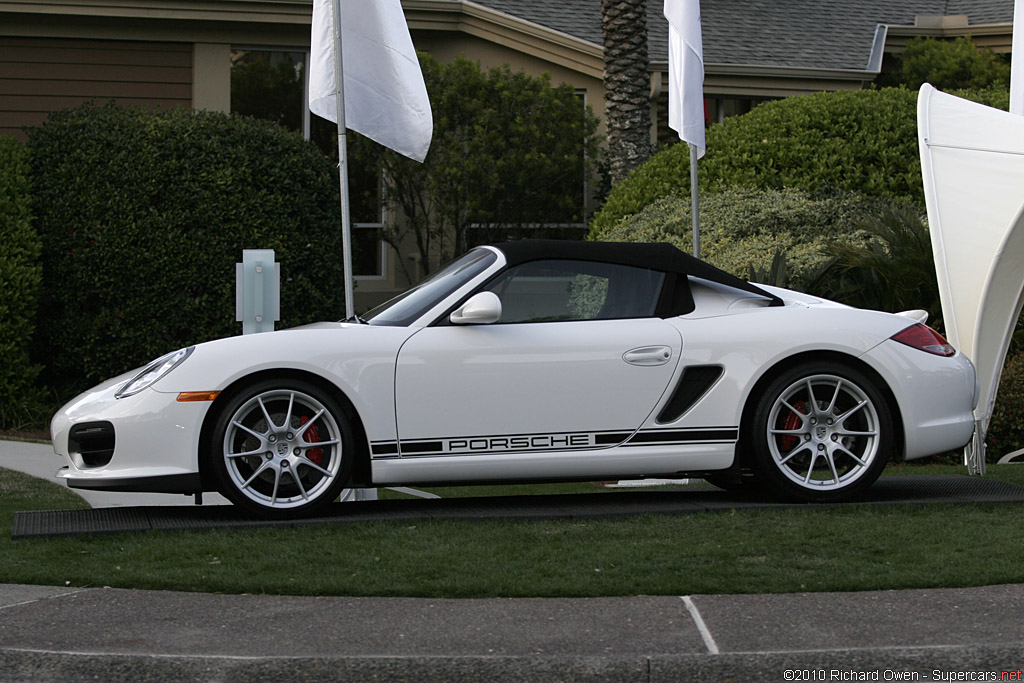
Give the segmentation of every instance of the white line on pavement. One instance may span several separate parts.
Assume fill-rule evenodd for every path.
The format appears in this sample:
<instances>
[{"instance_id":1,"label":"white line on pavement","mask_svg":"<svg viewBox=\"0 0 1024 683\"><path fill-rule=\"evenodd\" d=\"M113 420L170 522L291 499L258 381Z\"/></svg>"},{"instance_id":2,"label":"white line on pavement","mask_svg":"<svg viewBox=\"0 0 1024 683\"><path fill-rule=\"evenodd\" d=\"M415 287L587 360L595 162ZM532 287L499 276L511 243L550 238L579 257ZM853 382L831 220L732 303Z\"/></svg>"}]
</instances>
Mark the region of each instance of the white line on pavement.
<instances>
[{"instance_id":1,"label":"white line on pavement","mask_svg":"<svg viewBox=\"0 0 1024 683\"><path fill-rule=\"evenodd\" d=\"M680 596L685 605L701 635L702 639L710 654L719 654L719 649L710 631L704 621L697 607L690 596Z\"/></svg>"}]
</instances>

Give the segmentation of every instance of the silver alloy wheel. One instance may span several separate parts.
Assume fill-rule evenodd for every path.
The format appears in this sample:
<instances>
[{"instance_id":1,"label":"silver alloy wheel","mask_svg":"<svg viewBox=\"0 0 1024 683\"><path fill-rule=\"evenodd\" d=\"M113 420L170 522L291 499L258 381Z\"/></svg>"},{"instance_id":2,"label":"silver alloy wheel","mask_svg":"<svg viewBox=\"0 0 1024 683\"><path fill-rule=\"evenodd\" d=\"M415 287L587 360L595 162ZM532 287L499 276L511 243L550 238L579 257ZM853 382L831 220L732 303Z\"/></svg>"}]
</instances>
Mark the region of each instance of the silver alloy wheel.
<instances>
[{"instance_id":1,"label":"silver alloy wheel","mask_svg":"<svg viewBox=\"0 0 1024 683\"><path fill-rule=\"evenodd\" d=\"M815 491L833 491L847 487L866 473L879 456L881 434L879 414L873 401L863 389L849 379L831 374L815 374L795 380L777 398L771 408L767 422L767 442L770 455L779 472L798 486Z\"/></svg>"},{"instance_id":2,"label":"silver alloy wheel","mask_svg":"<svg viewBox=\"0 0 1024 683\"><path fill-rule=\"evenodd\" d=\"M323 496L338 478L342 461L341 428L331 411L310 394L291 389L270 389L256 394L240 405L231 416L225 430L222 450L225 468L232 485L244 496L264 509L287 509L305 506Z\"/></svg>"}]
</instances>

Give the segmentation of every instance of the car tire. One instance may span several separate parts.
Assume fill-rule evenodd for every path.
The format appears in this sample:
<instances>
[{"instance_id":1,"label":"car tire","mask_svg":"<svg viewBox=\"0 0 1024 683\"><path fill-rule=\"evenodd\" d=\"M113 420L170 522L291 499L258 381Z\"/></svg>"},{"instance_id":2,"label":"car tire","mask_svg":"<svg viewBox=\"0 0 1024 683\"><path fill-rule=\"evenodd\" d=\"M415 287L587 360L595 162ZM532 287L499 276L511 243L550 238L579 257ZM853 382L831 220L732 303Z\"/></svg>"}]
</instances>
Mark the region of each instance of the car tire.
<instances>
[{"instance_id":1,"label":"car tire","mask_svg":"<svg viewBox=\"0 0 1024 683\"><path fill-rule=\"evenodd\" d=\"M307 515L336 499L348 481L354 459L351 420L336 399L312 383L294 379L270 379L251 384L233 396L220 410L213 433L210 450L211 464L220 492L235 504L261 517L288 518Z\"/></svg>"},{"instance_id":2,"label":"car tire","mask_svg":"<svg viewBox=\"0 0 1024 683\"><path fill-rule=\"evenodd\" d=\"M769 493L786 500L805 502L835 502L848 499L862 493L879 477L894 449L894 424L887 401L873 380L855 368L834 363L812 362L798 365L782 373L767 385L757 401L745 442L751 450L753 467L759 486Z\"/></svg>"}]
</instances>

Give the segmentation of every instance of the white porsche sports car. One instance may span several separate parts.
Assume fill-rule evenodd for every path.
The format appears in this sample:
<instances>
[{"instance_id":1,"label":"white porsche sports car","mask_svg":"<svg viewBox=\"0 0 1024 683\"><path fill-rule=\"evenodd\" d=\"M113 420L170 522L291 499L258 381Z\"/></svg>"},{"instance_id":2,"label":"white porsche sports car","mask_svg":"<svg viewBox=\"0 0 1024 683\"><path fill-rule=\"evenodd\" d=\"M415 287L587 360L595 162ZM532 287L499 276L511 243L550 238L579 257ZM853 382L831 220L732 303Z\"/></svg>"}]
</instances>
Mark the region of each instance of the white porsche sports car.
<instances>
[{"instance_id":1,"label":"white porsche sports car","mask_svg":"<svg viewBox=\"0 0 1024 683\"><path fill-rule=\"evenodd\" d=\"M307 514L351 487L587 480L695 475L724 486L752 484L786 500L841 501L868 488L889 459L914 459L962 447L973 437L976 382L972 363L915 316L855 309L799 293L745 282L667 245L528 240L473 249L425 282L356 320L220 339L175 351L134 372L112 379L75 398L53 418L54 448L68 463L58 474L71 488L190 493L218 490L236 504L266 516Z\"/></svg>"}]
</instances>

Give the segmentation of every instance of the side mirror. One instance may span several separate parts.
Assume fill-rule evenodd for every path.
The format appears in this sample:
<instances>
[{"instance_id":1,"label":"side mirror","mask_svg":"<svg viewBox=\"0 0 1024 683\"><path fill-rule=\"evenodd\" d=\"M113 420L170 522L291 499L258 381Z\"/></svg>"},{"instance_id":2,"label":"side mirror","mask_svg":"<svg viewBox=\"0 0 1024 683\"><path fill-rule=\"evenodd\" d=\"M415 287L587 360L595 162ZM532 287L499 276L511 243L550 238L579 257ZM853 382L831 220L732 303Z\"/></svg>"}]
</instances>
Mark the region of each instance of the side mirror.
<instances>
[{"instance_id":1,"label":"side mirror","mask_svg":"<svg viewBox=\"0 0 1024 683\"><path fill-rule=\"evenodd\" d=\"M502 306L499 297L492 292L486 291L476 294L450 315L450 322L455 325L478 324L491 324L496 322L501 318Z\"/></svg>"}]
</instances>

